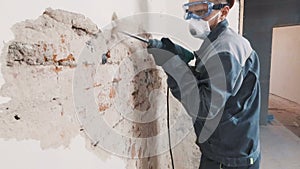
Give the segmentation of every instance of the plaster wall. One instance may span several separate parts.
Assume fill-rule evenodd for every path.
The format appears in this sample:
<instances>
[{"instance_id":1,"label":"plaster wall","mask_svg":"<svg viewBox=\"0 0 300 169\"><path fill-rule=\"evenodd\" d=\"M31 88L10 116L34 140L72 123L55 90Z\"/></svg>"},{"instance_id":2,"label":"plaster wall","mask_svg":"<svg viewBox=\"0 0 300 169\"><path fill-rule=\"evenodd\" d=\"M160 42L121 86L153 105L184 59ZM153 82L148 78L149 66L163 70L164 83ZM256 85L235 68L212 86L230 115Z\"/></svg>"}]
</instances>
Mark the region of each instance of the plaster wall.
<instances>
[{"instance_id":1,"label":"plaster wall","mask_svg":"<svg viewBox=\"0 0 300 169\"><path fill-rule=\"evenodd\" d=\"M296 26L277 27L273 29L272 55L271 70L270 89L270 93L274 94L292 101L296 102L300 104L300 95L299 97L300 90L299 85L300 87L300 80L299 76L300 72L300 61L299 57L300 49L299 50L300 38L299 34L300 32L300 25L295 25Z\"/></svg>"},{"instance_id":2,"label":"plaster wall","mask_svg":"<svg viewBox=\"0 0 300 169\"><path fill-rule=\"evenodd\" d=\"M65 23L59 25L57 30L45 31L43 27L37 28L35 24L33 29L24 29L29 23L36 23L46 8L61 9L81 14L90 19L85 30L91 30L92 34L111 23L111 19L114 12L121 18L144 12L151 12L171 15L181 19L183 14L181 6L185 1L181 0L175 4L168 1L151 0L145 1L136 0L122 1L97 1L93 0L81 1L40 1L36 0L24 1L11 0L2 2L0 8L1 14L0 18L1 24L0 33L2 54L1 59L1 70L5 73L1 79L2 90L1 107L2 111L1 118L2 123L0 135L0 157L4 162L0 164L1 167L14 169L25 168L96 168L147 168L151 166L155 168L165 168L170 165L168 151L155 158L138 159L141 145L136 145L132 142L124 142L128 149L129 158L116 156L111 153L94 147L95 143L83 132L83 128L78 122L74 110L74 106L71 98L72 94L71 87L74 73L72 56L67 61L66 65L56 65L59 59L67 59L71 52L76 61L87 41L91 38L89 35L79 36L71 30L64 28L69 25ZM57 57L44 66L30 65L31 61L16 65L12 68L7 66L7 51L11 42L21 42L26 44L17 45L32 48L43 53L37 46L42 45L54 45L53 51L61 49ZM174 148L175 163L180 168L197 168L199 160L199 150L195 145L191 146L194 142L194 136L191 132L185 140ZM165 113L159 116L161 121L153 126L142 126L138 124L127 124L123 122L116 116L103 113L111 124L118 126L120 131L125 131L136 137L140 130L147 132L145 136L165 130ZM127 52L132 52L134 47L122 44L112 53L116 60L111 60L111 64L99 68L95 74L109 71L116 72L120 66L120 60L124 59ZM90 87L95 87L100 101L104 98L111 98L99 104L99 112L107 110L107 105L115 101L110 99L115 95L110 85L99 86L95 84ZM174 37L175 41L184 45L191 49L196 50L201 42L192 38L187 31ZM163 84L159 86L153 86L151 90L159 88L163 92L155 94L156 98L162 98L160 105L165 105L165 77L158 68L159 79L152 79ZM235 5L229 18L232 27L237 31L238 15L238 5ZM171 28L174 32L183 32L176 27L164 26L158 32L153 31L154 36L167 35ZM98 79L102 84L117 74L112 73ZM175 112L179 112L178 102L173 99L171 105ZM134 77L142 80L145 72ZM153 65L153 60L146 60L147 65ZM135 41L130 41L136 46L143 46ZM140 104L140 109L148 105ZM174 113L173 118L177 118L178 114ZM146 97L140 93L137 97ZM47 40L43 41L44 34ZM154 127L154 131L148 129ZM151 72L147 72L155 77ZM119 92L125 88L120 88ZM101 96L101 91L105 91ZM83 61L86 65L90 64ZM120 86L127 84L121 83ZM162 107L161 111L165 112ZM112 35L108 33L108 37Z\"/></svg>"}]
</instances>

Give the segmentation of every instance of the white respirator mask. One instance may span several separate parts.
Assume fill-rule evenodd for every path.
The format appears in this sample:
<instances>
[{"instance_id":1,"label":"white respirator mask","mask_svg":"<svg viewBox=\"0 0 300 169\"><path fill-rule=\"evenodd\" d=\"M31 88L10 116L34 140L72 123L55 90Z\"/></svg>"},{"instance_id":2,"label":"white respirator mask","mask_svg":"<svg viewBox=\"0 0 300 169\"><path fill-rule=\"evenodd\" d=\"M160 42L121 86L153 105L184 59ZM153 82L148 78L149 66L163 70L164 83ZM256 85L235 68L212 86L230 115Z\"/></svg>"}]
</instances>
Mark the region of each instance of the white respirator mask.
<instances>
[{"instance_id":1,"label":"white respirator mask","mask_svg":"<svg viewBox=\"0 0 300 169\"><path fill-rule=\"evenodd\" d=\"M218 13L207 21L206 21L202 19L198 19L192 18L188 20L189 26L189 30L191 35L196 38L204 39L209 35L211 31L210 27L209 22L210 21L214 19L218 16L219 16L219 11Z\"/></svg>"}]
</instances>

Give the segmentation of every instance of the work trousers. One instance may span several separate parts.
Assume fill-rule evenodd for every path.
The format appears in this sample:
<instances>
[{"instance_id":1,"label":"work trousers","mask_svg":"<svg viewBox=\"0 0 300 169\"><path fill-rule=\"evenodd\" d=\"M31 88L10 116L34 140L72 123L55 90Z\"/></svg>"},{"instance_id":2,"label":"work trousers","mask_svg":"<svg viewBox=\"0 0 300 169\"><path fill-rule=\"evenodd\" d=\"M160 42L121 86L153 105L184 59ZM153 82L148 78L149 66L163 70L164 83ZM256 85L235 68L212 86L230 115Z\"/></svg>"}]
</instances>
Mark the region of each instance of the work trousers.
<instances>
[{"instance_id":1,"label":"work trousers","mask_svg":"<svg viewBox=\"0 0 300 169\"><path fill-rule=\"evenodd\" d=\"M260 156L255 162L253 165L238 167L229 167L225 166L222 164L218 162L212 160L208 158L203 155L201 157L200 165L199 169L259 169L260 167L260 158L261 160Z\"/></svg>"}]
</instances>

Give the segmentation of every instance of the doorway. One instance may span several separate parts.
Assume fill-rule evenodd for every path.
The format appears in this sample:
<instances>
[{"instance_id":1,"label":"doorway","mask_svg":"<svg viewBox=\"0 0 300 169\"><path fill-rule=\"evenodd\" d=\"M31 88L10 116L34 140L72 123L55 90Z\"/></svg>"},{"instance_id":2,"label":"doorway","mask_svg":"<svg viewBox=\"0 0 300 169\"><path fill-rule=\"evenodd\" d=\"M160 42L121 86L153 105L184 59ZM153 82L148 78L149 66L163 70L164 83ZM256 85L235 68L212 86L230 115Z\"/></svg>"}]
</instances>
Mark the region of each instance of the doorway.
<instances>
[{"instance_id":1,"label":"doorway","mask_svg":"<svg viewBox=\"0 0 300 169\"><path fill-rule=\"evenodd\" d=\"M271 65L270 82L269 110L269 113L273 114L277 120L289 129L295 134L300 137L300 25L295 25L291 26L277 27L273 28L272 49Z\"/></svg>"}]
</instances>

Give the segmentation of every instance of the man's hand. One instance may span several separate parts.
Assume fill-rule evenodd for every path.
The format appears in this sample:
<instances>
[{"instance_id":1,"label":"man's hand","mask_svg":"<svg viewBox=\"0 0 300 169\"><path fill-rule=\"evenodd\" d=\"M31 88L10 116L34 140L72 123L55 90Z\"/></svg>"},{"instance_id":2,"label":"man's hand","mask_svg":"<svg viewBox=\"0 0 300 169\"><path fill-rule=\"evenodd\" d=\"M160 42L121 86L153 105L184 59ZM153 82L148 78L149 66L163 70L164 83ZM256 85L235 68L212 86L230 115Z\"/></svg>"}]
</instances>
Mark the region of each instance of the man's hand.
<instances>
[{"instance_id":1,"label":"man's hand","mask_svg":"<svg viewBox=\"0 0 300 169\"><path fill-rule=\"evenodd\" d=\"M149 41L150 43L148 47L147 48L148 53L153 55L155 61L157 65L161 66L167 61L174 56L177 55L186 63L194 59L194 54L182 47L173 43L169 38L162 38L160 41L156 39L150 39Z\"/></svg>"},{"instance_id":2,"label":"man's hand","mask_svg":"<svg viewBox=\"0 0 300 169\"><path fill-rule=\"evenodd\" d=\"M173 42L168 38L162 38L160 41L156 39L150 39L149 41L150 43L148 47L147 48L148 53L153 55L155 61L157 65L161 66L171 58L176 55L175 46Z\"/></svg>"}]
</instances>

